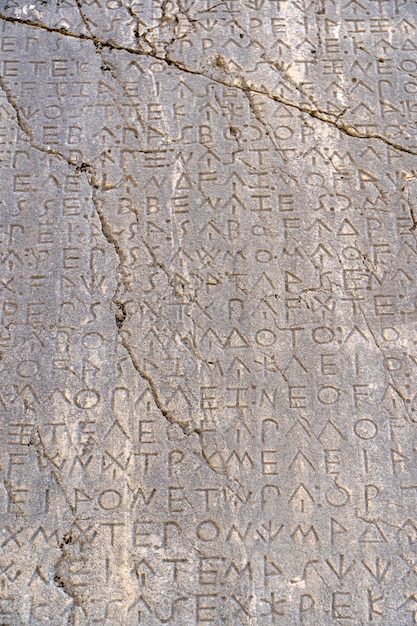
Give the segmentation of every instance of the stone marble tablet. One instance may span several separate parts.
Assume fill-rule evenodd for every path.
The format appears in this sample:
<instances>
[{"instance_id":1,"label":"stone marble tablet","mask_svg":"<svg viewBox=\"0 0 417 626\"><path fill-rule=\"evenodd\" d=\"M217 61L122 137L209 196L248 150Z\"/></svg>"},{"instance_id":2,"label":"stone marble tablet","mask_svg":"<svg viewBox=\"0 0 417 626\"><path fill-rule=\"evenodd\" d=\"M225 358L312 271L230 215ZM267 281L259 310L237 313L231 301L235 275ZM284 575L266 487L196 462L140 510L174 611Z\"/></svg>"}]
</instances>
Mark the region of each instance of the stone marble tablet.
<instances>
[{"instance_id":1,"label":"stone marble tablet","mask_svg":"<svg viewBox=\"0 0 417 626\"><path fill-rule=\"evenodd\" d=\"M408 626L417 621L417 7L403 0L0 0L0 625L21 626Z\"/></svg>"}]
</instances>

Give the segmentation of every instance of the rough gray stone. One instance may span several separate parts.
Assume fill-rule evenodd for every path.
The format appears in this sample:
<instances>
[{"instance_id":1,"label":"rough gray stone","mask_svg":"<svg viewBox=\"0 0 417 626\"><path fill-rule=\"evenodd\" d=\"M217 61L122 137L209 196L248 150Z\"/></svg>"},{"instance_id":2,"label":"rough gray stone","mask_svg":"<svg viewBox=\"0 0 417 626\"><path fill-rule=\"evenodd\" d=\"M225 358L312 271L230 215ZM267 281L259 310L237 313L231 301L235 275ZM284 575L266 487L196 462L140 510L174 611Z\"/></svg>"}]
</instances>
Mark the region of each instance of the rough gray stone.
<instances>
[{"instance_id":1,"label":"rough gray stone","mask_svg":"<svg viewBox=\"0 0 417 626\"><path fill-rule=\"evenodd\" d=\"M404 625L417 623L417 473L417 324L417 177L417 13L415 4L394 0L47 0L0 0L0 120L2 183L1 207L0 410L1 446L0 623L14 625L135 626Z\"/></svg>"}]
</instances>

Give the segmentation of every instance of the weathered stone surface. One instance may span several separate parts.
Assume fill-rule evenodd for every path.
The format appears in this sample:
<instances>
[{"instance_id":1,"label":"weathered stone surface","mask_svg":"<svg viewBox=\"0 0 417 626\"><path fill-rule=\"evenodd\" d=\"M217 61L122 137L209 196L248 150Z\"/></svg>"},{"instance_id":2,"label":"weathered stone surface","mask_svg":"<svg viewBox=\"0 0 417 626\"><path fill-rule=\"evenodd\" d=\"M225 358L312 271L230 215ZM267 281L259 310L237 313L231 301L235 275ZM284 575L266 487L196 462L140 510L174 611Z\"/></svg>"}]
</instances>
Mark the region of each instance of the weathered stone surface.
<instances>
[{"instance_id":1,"label":"weathered stone surface","mask_svg":"<svg viewBox=\"0 0 417 626\"><path fill-rule=\"evenodd\" d=\"M336 625L403 625L417 623L416 324L417 9L400 1L220 0L71 0L24 3L19 0L0 1L1 46L1 356L0 623L13 625L198 626Z\"/></svg>"}]
</instances>

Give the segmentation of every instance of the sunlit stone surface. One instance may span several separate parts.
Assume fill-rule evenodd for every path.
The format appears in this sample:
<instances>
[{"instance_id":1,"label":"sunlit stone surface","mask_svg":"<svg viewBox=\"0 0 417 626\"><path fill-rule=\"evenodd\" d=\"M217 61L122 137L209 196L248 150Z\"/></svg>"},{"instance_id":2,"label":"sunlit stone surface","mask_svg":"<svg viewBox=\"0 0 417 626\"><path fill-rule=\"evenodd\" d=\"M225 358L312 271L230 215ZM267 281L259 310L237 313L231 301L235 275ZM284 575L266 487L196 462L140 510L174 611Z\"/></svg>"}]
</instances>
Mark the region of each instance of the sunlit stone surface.
<instances>
[{"instance_id":1,"label":"sunlit stone surface","mask_svg":"<svg viewBox=\"0 0 417 626\"><path fill-rule=\"evenodd\" d=\"M349 0L62 0L1 0L0 131L1 198L0 377L0 624L36 626L195 626L404 626L417 623L417 398L417 205L417 10L412 2Z\"/></svg>"}]
</instances>

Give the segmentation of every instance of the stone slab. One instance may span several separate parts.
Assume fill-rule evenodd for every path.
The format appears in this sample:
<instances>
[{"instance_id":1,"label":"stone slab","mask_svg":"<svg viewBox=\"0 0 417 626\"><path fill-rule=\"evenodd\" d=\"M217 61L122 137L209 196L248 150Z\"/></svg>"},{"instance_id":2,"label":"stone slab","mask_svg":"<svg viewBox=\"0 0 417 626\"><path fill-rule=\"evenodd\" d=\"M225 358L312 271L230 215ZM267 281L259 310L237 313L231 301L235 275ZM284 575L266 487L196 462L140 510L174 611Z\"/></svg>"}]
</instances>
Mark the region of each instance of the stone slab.
<instances>
[{"instance_id":1,"label":"stone slab","mask_svg":"<svg viewBox=\"0 0 417 626\"><path fill-rule=\"evenodd\" d=\"M417 436L417 243L417 55L417 12L414 5L402 0L47 0L0 0L0 159L1 163L0 386L0 623L9 625L138 626L295 626L405 626L417 623Z\"/></svg>"}]
</instances>

